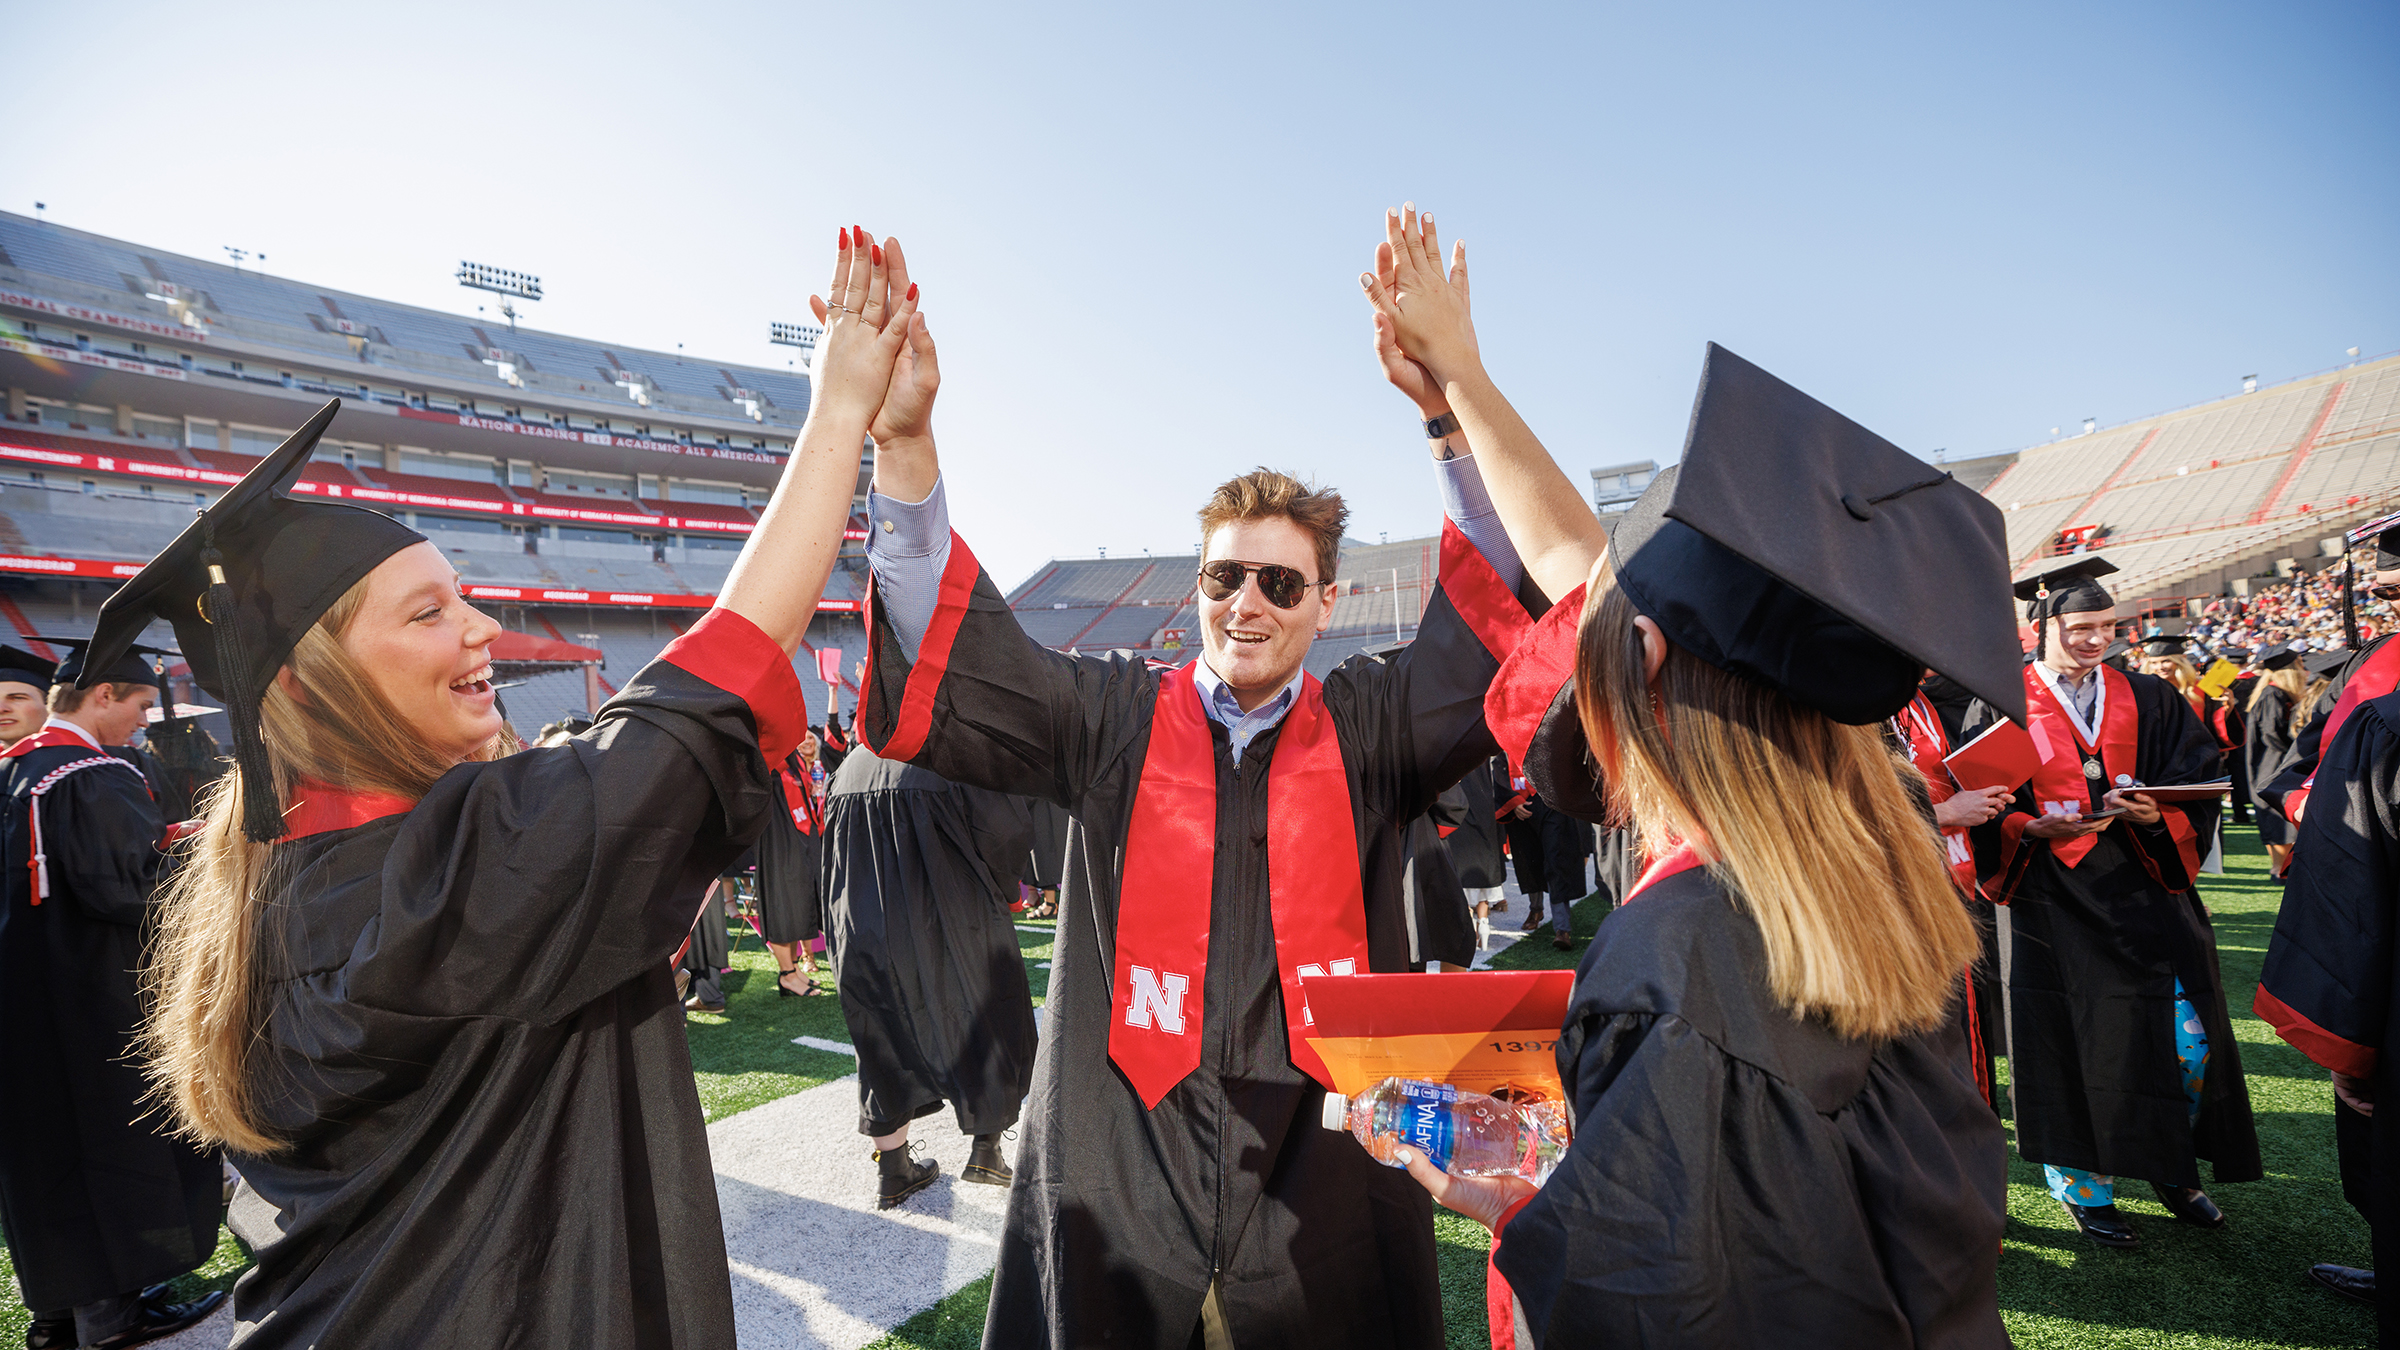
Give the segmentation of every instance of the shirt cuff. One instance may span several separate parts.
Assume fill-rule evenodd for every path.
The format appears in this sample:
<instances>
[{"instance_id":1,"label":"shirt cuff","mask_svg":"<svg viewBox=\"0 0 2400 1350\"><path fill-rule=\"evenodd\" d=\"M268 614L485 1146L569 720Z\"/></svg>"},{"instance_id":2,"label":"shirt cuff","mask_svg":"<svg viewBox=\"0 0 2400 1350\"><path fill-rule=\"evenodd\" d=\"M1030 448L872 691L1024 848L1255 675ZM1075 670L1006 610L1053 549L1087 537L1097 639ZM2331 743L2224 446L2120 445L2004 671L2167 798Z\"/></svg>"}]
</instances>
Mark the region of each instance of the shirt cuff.
<instances>
[{"instance_id":1,"label":"shirt cuff","mask_svg":"<svg viewBox=\"0 0 2400 1350\"><path fill-rule=\"evenodd\" d=\"M952 543L944 483L939 477L924 499L910 504L870 490L868 501L868 557L880 601L906 659L913 664L933 616Z\"/></svg>"},{"instance_id":2,"label":"shirt cuff","mask_svg":"<svg viewBox=\"0 0 2400 1350\"><path fill-rule=\"evenodd\" d=\"M1522 562L1502 524L1472 454L1434 462L1446 513L1513 594L1519 588L1523 574Z\"/></svg>"}]
</instances>

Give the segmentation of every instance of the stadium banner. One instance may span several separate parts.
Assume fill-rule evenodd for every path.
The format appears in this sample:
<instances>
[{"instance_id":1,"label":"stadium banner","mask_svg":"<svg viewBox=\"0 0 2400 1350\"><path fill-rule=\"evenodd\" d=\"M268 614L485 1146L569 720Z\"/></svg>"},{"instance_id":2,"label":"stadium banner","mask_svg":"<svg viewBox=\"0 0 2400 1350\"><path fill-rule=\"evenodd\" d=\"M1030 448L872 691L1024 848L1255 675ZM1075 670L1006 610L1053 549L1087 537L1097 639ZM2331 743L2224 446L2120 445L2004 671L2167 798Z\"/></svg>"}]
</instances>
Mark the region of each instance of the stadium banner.
<instances>
[{"instance_id":1,"label":"stadium banner","mask_svg":"<svg viewBox=\"0 0 2400 1350\"><path fill-rule=\"evenodd\" d=\"M530 586L522 587L468 584L460 589L470 599L536 604L554 603L627 607L709 608L716 602L713 595L566 589ZM144 563L17 554L0 554L0 574L103 578L118 581L140 573ZM822 600L817 607L820 612L858 613L859 602L850 600Z\"/></svg>"},{"instance_id":2,"label":"stadium banner","mask_svg":"<svg viewBox=\"0 0 2400 1350\"><path fill-rule=\"evenodd\" d=\"M786 457L763 451L713 445L688 444L670 439L619 435L601 431L579 431L558 426L483 417L478 415L412 407L401 407L395 410L404 418L481 430L598 446L622 448L713 459L780 464Z\"/></svg>"},{"instance_id":3,"label":"stadium banner","mask_svg":"<svg viewBox=\"0 0 2400 1350\"><path fill-rule=\"evenodd\" d=\"M383 508L401 507L629 526L643 529L747 535L754 529L753 523L662 515L646 515L483 498L459 497L302 479L294 483L292 491L375 504ZM238 474L129 457L39 448L0 441L0 459L62 469L228 486L239 482ZM845 529L843 538L857 542L868 537L863 529Z\"/></svg>"},{"instance_id":4,"label":"stadium banner","mask_svg":"<svg viewBox=\"0 0 2400 1350\"><path fill-rule=\"evenodd\" d=\"M179 381L188 381L188 373L178 366L164 365L135 358L81 350L76 347L0 334L0 350L13 351L35 359L79 364Z\"/></svg>"},{"instance_id":5,"label":"stadium banner","mask_svg":"<svg viewBox=\"0 0 2400 1350\"><path fill-rule=\"evenodd\" d=\"M209 342L210 336L204 328L136 316L130 316L73 303L55 301L0 288L0 304L66 319L144 335L200 342Z\"/></svg>"}]
</instances>

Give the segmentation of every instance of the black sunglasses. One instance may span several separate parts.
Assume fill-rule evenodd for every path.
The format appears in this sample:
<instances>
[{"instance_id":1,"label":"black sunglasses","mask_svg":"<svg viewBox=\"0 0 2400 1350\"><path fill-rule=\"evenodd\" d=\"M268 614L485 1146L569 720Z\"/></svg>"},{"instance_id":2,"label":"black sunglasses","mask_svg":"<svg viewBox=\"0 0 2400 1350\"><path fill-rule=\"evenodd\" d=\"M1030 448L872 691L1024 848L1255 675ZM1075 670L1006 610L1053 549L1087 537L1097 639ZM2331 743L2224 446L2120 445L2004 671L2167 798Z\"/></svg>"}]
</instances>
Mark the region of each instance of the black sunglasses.
<instances>
[{"instance_id":1,"label":"black sunglasses","mask_svg":"<svg viewBox=\"0 0 2400 1350\"><path fill-rule=\"evenodd\" d=\"M1228 600L1238 594L1250 574L1256 573L1261 594L1277 608L1289 610L1298 605L1311 585L1330 584L1309 581L1298 570L1279 564L1249 565L1230 560L1219 560L1198 568L1200 589L1207 598L1214 601Z\"/></svg>"}]
</instances>

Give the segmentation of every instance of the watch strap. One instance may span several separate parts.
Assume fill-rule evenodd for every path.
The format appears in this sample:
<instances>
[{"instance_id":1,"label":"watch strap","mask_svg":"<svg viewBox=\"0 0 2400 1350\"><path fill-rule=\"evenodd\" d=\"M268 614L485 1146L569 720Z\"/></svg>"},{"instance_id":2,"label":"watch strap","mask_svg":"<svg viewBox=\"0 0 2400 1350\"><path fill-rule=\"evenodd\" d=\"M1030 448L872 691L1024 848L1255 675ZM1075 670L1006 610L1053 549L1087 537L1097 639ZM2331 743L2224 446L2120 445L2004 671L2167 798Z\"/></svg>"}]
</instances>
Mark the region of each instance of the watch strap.
<instances>
[{"instance_id":1,"label":"watch strap","mask_svg":"<svg viewBox=\"0 0 2400 1350\"><path fill-rule=\"evenodd\" d=\"M1423 423L1424 432L1427 439L1431 441L1439 441L1459 432L1460 424L1453 410Z\"/></svg>"}]
</instances>

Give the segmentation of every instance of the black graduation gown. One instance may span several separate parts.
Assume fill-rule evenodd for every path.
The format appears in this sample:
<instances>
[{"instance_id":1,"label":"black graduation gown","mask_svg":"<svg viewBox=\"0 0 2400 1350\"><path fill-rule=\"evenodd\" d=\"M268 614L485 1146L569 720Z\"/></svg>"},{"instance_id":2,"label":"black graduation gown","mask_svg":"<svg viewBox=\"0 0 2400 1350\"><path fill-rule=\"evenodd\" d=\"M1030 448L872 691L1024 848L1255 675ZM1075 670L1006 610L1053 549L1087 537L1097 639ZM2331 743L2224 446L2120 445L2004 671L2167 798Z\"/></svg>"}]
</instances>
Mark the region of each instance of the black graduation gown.
<instances>
[{"instance_id":1,"label":"black graduation gown","mask_svg":"<svg viewBox=\"0 0 2400 1350\"><path fill-rule=\"evenodd\" d=\"M1466 819L1445 839L1454 871L1463 887L1481 889L1502 887L1506 880L1506 859L1501 847L1505 832L1495 813L1501 800L1506 800L1508 777L1504 760L1493 759L1469 771L1457 786L1466 799Z\"/></svg>"},{"instance_id":2,"label":"black graduation gown","mask_svg":"<svg viewBox=\"0 0 2400 1350\"><path fill-rule=\"evenodd\" d=\"M791 943L812 940L822 932L824 907L819 882L822 822L811 831L798 828L792 810L807 810L806 803L793 803L782 775L776 776L776 793L783 810L759 837L757 864L758 905L763 936L770 942ZM787 757L786 770L805 785L807 767L795 756Z\"/></svg>"},{"instance_id":3,"label":"black graduation gown","mask_svg":"<svg viewBox=\"0 0 2400 1350\"><path fill-rule=\"evenodd\" d=\"M2363 703L2346 719L2320 763L2256 996L2256 1012L2320 1065L2371 1080L2379 1109L2369 1118L2336 1102L2336 1128L2345 1193L2372 1224L2376 1269L2400 1271L2400 1105L2400 1000L2392 996L2400 975L2400 693ZM2382 1344L2400 1346L2400 1299L2384 1299L2378 1308Z\"/></svg>"},{"instance_id":4,"label":"black graduation gown","mask_svg":"<svg viewBox=\"0 0 2400 1350\"><path fill-rule=\"evenodd\" d=\"M1223 728L1211 720L1217 819L1200 1065L1148 1110L1108 1055L1115 945L1121 899L1122 855L1161 676L1139 659L1067 656L1026 637L998 591L954 539L949 579L921 652L940 653L913 674L877 598L870 603L873 659L859 725L863 740L886 747L897 732L925 738L914 760L953 780L1050 799L1073 813L1048 1015L989 1306L986 1347L1186 1346L1213 1278L1236 1344L1431 1350L1445 1340L1429 1198L1405 1173L1376 1164L1352 1139L1319 1126L1323 1089L1291 1063L1272 925L1265 824L1269 774L1283 726L1261 733L1235 764ZM1387 660L1356 656L1329 672L1322 687L1348 784L1372 971L1408 971L1404 828L1467 770L1496 752L1481 703L1499 661L1461 610L1447 557L1415 641ZM1498 622L1472 598L1465 605L1487 629Z\"/></svg>"},{"instance_id":5,"label":"black graduation gown","mask_svg":"<svg viewBox=\"0 0 2400 1350\"><path fill-rule=\"evenodd\" d=\"M1055 890L1061 885L1066 854L1069 819L1066 810L1047 800L1029 797L1033 831L1032 842L1022 874L1022 882L1039 890Z\"/></svg>"},{"instance_id":6,"label":"black graduation gown","mask_svg":"<svg viewBox=\"0 0 2400 1350\"><path fill-rule=\"evenodd\" d=\"M278 846L284 873L260 940L268 1013L252 1070L264 1117L288 1147L243 1159L235 1225L258 1259L234 1291L244 1348L569 1345L619 1350L734 1346L730 1280L703 1118L669 964L707 887L780 809L760 740L779 756L799 739L800 691L783 654L746 622L719 611L674 643L602 709L594 727L564 744L452 769L408 812L290 839Z\"/></svg>"},{"instance_id":7,"label":"black graduation gown","mask_svg":"<svg viewBox=\"0 0 2400 1350\"><path fill-rule=\"evenodd\" d=\"M1503 821L1509 856L1518 889L1529 897L1546 894L1548 887L1548 854L1543 823L1550 808L1536 795L1520 804L1530 815L1519 819L1513 811Z\"/></svg>"},{"instance_id":8,"label":"black graduation gown","mask_svg":"<svg viewBox=\"0 0 2400 1350\"><path fill-rule=\"evenodd\" d=\"M949 782L924 769L884 760L863 746L853 749L829 785L822 873L840 1005L859 1058L862 1134L879 1136L952 1103L962 1133L995 1133L1015 1125L1033 1072L1037 1041L1030 989L1010 910L1033 829L1022 800Z\"/></svg>"},{"instance_id":9,"label":"black graduation gown","mask_svg":"<svg viewBox=\"0 0 2400 1350\"><path fill-rule=\"evenodd\" d=\"M27 1306L45 1314L133 1291L194 1269L215 1251L221 1208L222 1179L215 1160L166 1135L166 1124L144 1099L147 1085L130 1049L143 1012L137 986L154 885L160 874L163 824L144 778L125 753L104 755L79 740L0 760L6 811L0 822L0 1218ZM60 775L38 803L50 894L36 905L30 869L32 788L67 765L100 757L109 762Z\"/></svg>"},{"instance_id":10,"label":"black graduation gown","mask_svg":"<svg viewBox=\"0 0 2400 1350\"><path fill-rule=\"evenodd\" d=\"M1536 814L1539 825L1545 887L1551 903L1572 903L1590 892L1587 860L1592 851L1592 829L1587 823L1545 804Z\"/></svg>"},{"instance_id":11,"label":"black graduation gown","mask_svg":"<svg viewBox=\"0 0 2400 1350\"><path fill-rule=\"evenodd\" d=\"M2214 1182L2252 1181L2263 1175L2256 1132L2218 960L2215 932L2164 819L2141 827L2121 818L2099 834L2079 865L2068 868L2042 840L2024 839L1993 890L2007 907L2000 941L2012 1099L2019 1151L2026 1160L2187 1187L2201 1186L2195 1158L2211 1159ZM2138 718L2133 776L2142 783L2204 782L2217 768L2219 748L2182 695L2163 679L2127 674ZM2198 1123L2191 1123L2175 1048L2174 986L2179 979L2203 1023L2211 1050ZM2202 850L2214 831L2217 802L2162 804L2162 812L2183 812ZM2010 812L2037 813L2031 784L2016 793ZM1998 714L1979 703L1966 734L1976 734ZM2108 784L2089 784L2095 810Z\"/></svg>"},{"instance_id":12,"label":"black graduation gown","mask_svg":"<svg viewBox=\"0 0 2400 1350\"><path fill-rule=\"evenodd\" d=\"M2290 730L2293 710L2292 699L2280 688L2267 684L2258 690L2256 702L2246 710L2247 721L2242 758L2250 785L2271 784L2293 760L2294 738ZM2253 802L2260 806L2257 823L2262 843L2282 845L2292 842L2291 828L2279 811L2279 803L2272 806L2254 796Z\"/></svg>"},{"instance_id":13,"label":"black graduation gown","mask_svg":"<svg viewBox=\"0 0 2400 1350\"><path fill-rule=\"evenodd\" d=\"M2253 784L2258 798L2280 813L2287 795L2302 788L2319 763L2332 713L2354 679L2366 682L2358 697L2373 698L2392 691L2400 649L2386 649L2393 635L2387 634L2367 643L2330 676L2300 734L2295 737L2282 769L2273 780Z\"/></svg>"},{"instance_id":14,"label":"black graduation gown","mask_svg":"<svg viewBox=\"0 0 2400 1350\"><path fill-rule=\"evenodd\" d=\"M1601 927L1581 965L1556 1056L1575 1116L1575 1140L1555 1174L1505 1228L1496 1258L1540 1346L1713 1347L1821 1346L1961 1349L2009 1345L1996 1305L1996 1266L2005 1216L2005 1136L1971 1076L1955 1018L1937 1032L1883 1042L1843 1040L1818 1020L1796 1021L1773 1002L1758 927L1704 868L1657 880Z\"/></svg>"},{"instance_id":15,"label":"black graduation gown","mask_svg":"<svg viewBox=\"0 0 2400 1350\"><path fill-rule=\"evenodd\" d=\"M1467 798L1455 785L1438 797L1433 809L1407 826L1408 860L1404 877L1410 927L1412 965L1436 959L1448 966L1472 965L1478 943L1478 935L1470 906L1440 831L1442 827L1460 828L1468 815Z\"/></svg>"}]
</instances>

